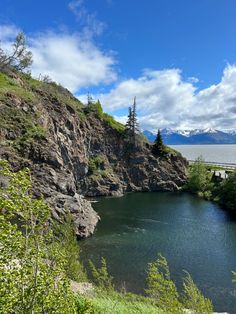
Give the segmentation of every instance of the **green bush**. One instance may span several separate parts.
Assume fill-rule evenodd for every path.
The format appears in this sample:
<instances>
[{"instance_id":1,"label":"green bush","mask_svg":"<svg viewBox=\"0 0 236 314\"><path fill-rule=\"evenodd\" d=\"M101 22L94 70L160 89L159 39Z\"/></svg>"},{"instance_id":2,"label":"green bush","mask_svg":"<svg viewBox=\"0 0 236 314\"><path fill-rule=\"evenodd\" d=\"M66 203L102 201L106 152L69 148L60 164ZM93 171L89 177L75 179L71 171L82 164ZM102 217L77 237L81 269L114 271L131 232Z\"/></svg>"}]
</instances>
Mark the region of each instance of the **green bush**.
<instances>
[{"instance_id":1,"label":"green bush","mask_svg":"<svg viewBox=\"0 0 236 314\"><path fill-rule=\"evenodd\" d=\"M229 209L232 210L236 210L236 169L234 172L230 174L228 178L222 181L218 190L219 194L218 193L219 201L219 202Z\"/></svg>"},{"instance_id":2,"label":"green bush","mask_svg":"<svg viewBox=\"0 0 236 314\"><path fill-rule=\"evenodd\" d=\"M38 125L36 125L32 124L28 129L26 129L25 133L14 141L13 143L13 147L17 149L19 151L23 150L27 147L31 147L35 142L36 141L46 140L46 134L47 134L45 129Z\"/></svg>"},{"instance_id":3,"label":"green bush","mask_svg":"<svg viewBox=\"0 0 236 314\"><path fill-rule=\"evenodd\" d=\"M101 156L94 156L89 159L88 168L88 172L91 176L91 174L95 174L98 170L104 170L104 158Z\"/></svg>"},{"instance_id":4,"label":"green bush","mask_svg":"<svg viewBox=\"0 0 236 314\"><path fill-rule=\"evenodd\" d=\"M0 271L1 275L0 282L0 313L22 313L26 314L35 313L55 313L62 314L75 312L75 302L74 297L70 289L68 280L64 271L65 257L58 246L51 246L46 244L52 240L52 233L48 227L48 221L51 211L42 198L37 200L30 195L31 185L28 170L23 170L16 173L11 172L7 163L1 160L0 167L0 176L5 179L8 184L0 188L0 243L1 250L0 259Z\"/></svg>"},{"instance_id":5,"label":"green bush","mask_svg":"<svg viewBox=\"0 0 236 314\"><path fill-rule=\"evenodd\" d=\"M187 186L186 184L187 189L193 193L204 192L210 190L211 190L212 186L211 185L211 177L212 177L211 173L207 170L207 166L206 166L202 157L198 157L195 161L189 168Z\"/></svg>"},{"instance_id":6,"label":"green bush","mask_svg":"<svg viewBox=\"0 0 236 314\"><path fill-rule=\"evenodd\" d=\"M79 314L101 314L105 312L100 311L97 305L93 301L81 296L78 296L76 300L76 313Z\"/></svg>"}]
</instances>

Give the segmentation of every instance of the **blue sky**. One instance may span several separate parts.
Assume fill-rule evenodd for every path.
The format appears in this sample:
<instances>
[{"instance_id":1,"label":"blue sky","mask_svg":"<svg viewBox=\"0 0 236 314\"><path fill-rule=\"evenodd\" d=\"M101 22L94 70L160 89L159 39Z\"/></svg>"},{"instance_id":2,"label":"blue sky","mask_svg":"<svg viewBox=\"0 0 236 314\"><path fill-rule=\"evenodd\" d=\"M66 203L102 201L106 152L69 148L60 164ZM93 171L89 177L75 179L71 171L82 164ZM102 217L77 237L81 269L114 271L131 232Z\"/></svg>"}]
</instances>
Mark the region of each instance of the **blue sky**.
<instances>
[{"instance_id":1,"label":"blue sky","mask_svg":"<svg viewBox=\"0 0 236 314\"><path fill-rule=\"evenodd\" d=\"M143 129L155 130L164 127L187 129L211 127L221 129L236 129L236 2L231 0L95 0L56 1L6 0L0 2L0 38L3 46L8 48L17 32L23 29L28 39L28 44L34 55L33 75L47 74L54 80L66 86L83 101L88 90L95 99L99 98L104 106L104 110L114 115L121 121L125 121L127 109L136 94L140 124Z\"/></svg>"}]
</instances>

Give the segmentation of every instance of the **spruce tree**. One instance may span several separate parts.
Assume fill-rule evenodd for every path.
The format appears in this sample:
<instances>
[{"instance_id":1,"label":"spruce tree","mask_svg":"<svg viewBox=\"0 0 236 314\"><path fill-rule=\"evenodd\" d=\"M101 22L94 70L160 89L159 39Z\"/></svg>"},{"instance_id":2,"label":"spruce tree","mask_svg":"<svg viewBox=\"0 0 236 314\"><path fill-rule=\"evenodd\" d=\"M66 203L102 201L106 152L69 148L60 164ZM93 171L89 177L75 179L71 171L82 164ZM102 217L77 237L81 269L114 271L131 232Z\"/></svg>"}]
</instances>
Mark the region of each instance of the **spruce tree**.
<instances>
[{"instance_id":1,"label":"spruce tree","mask_svg":"<svg viewBox=\"0 0 236 314\"><path fill-rule=\"evenodd\" d=\"M160 130L158 129L157 135L152 148L152 151L154 155L163 155L165 151L164 148L165 148L162 138Z\"/></svg>"},{"instance_id":2,"label":"spruce tree","mask_svg":"<svg viewBox=\"0 0 236 314\"><path fill-rule=\"evenodd\" d=\"M136 98L135 96L133 106L129 108L128 118L126 124L126 133L131 144L132 143L135 147L136 145L136 133L139 133L139 129L137 117L136 108Z\"/></svg>"},{"instance_id":3,"label":"spruce tree","mask_svg":"<svg viewBox=\"0 0 236 314\"><path fill-rule=\"evenodd\" d=\"M130 106L129 109L128 118L125 126L126 128L126 132L129 136L131 134L132 124L132 109Z\"/></svg>"}]
</instances>

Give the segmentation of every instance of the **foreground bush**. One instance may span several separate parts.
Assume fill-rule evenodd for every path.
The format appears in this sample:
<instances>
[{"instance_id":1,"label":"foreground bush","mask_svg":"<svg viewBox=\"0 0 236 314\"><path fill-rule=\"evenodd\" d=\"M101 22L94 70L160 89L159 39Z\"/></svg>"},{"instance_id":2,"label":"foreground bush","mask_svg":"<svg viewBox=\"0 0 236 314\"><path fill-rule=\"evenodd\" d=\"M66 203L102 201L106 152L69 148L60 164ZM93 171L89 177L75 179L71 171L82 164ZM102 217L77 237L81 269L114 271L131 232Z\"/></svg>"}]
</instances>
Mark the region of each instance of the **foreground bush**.
<instances>
[{"instance_id":1,"label":"foreground bush","mask_svg":"<svg viewBox=\"0 0 236 314\"><path fill-rule=\"evenodd\" d=\"M219 195L218 195L220 203L224 205L227 208L231 210L236 210L236 170L231 174L230 174L228 178L223 181L220 186L219 193Z\"/></svg>"},{"instance_id":2,"label":"foreground bush","mask_svg":"<svg viewBox=\"0 0 236 314\"><path fill-rule=\"evenodd\" d=\"M34 199L30 193L31 185L29 174L27 170L20 171L16 173L11 172L6 162L1 161L0 166L0 173L2 184L0 191L0 272L1 276L0 281L0 313L66 313L75 313L75 304L74 297L69 287L69 283L64 271L65 265L65 258L58 245L51 245L52 241L52 233L48 227L48 221L50 214L50 209L42 199Z\"/></svg>"},{"instance_id":3,"label":"foreground bush","mask_svg":"<svg viewBox=\"0 0 236 314\"><path fill-rule=\"evenodd\" d=\"M164 313L179 314L184 313L184 309L189 309L195 314L212 314L213 310L212 304L210 300L204 297L193 281L191 277L187 272L187 276L183 279L183 291L181 296L180 296L174 283L171 279L170 274L169 268L166 259L160 255L155 262L149 264L148 268L147 285L146 293L151 299L155 300L157 305Z\"/></svg>"},{"instance_id":4,"label":"foreground bush","mask_svg":"<svg viewBox=\"0 0 236 314\"><path fill-rule=\"evenodd\" d=\"M193 164L189 167L188 176L188 181L186 187L190 192L198 194L198 193L202 194L202 196L211 189L211 173L209 173L202 157L198 157Z\"/></svg>"}]
</instances>

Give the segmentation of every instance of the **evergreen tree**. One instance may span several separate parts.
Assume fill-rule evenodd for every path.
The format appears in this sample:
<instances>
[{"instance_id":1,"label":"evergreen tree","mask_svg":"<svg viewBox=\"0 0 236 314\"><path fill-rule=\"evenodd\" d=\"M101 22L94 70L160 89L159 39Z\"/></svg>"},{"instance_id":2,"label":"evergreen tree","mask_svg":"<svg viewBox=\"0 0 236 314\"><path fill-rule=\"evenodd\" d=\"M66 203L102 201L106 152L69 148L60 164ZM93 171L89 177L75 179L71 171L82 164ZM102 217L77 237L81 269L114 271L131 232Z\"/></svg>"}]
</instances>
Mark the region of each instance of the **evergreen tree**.
<instances>
[{"instance_id":1,"label":"evergreen tree","mask_svg":"<svg viewBox=\"0 0 236 314\"><path fill-rule=\"evenodd\" d=\"M131 134L132 124L131 119L132 121L132 109L130 106L129 109L128 118L125 126L126 130L126 132L129 136Z\"/></svg>"},{"instance_id":2,"label":"evergreen tree","mask_svg":"<svg viewBox=\"0 0 236 314\"><path fill-rule=\"evenodd\" d=\"M87 104L88 106L93 104L94 102L92 97L88 91L87 96Z\"/></svg>"},{"instance_id":3,"label":"evergreen tree","mask_svg":"<svg viewBox=\"0 0 236 314\"><path fill-rule=\"evenodd\" d=\"M136 105L136 98L135 96L133 106L129 108L128 118L126 124L126 133L128 136L130 143L132 143L135 147L136 145L136 134L139 133L139 127L137 118Z\"/></svg>"},{"instance_id":4,"label":"evergreen tree","mask_svg":"<svg viewBox=\"0 0 236 314\"><path fill-rule=\"evenodd\" d=\"M154 144L152 150L153 154L156 155L160 155L164 154L165 150L164 148L165 148L162 138L160 130L158 128L157 136L154 142Z\"/></svg>"}]
</instances>

